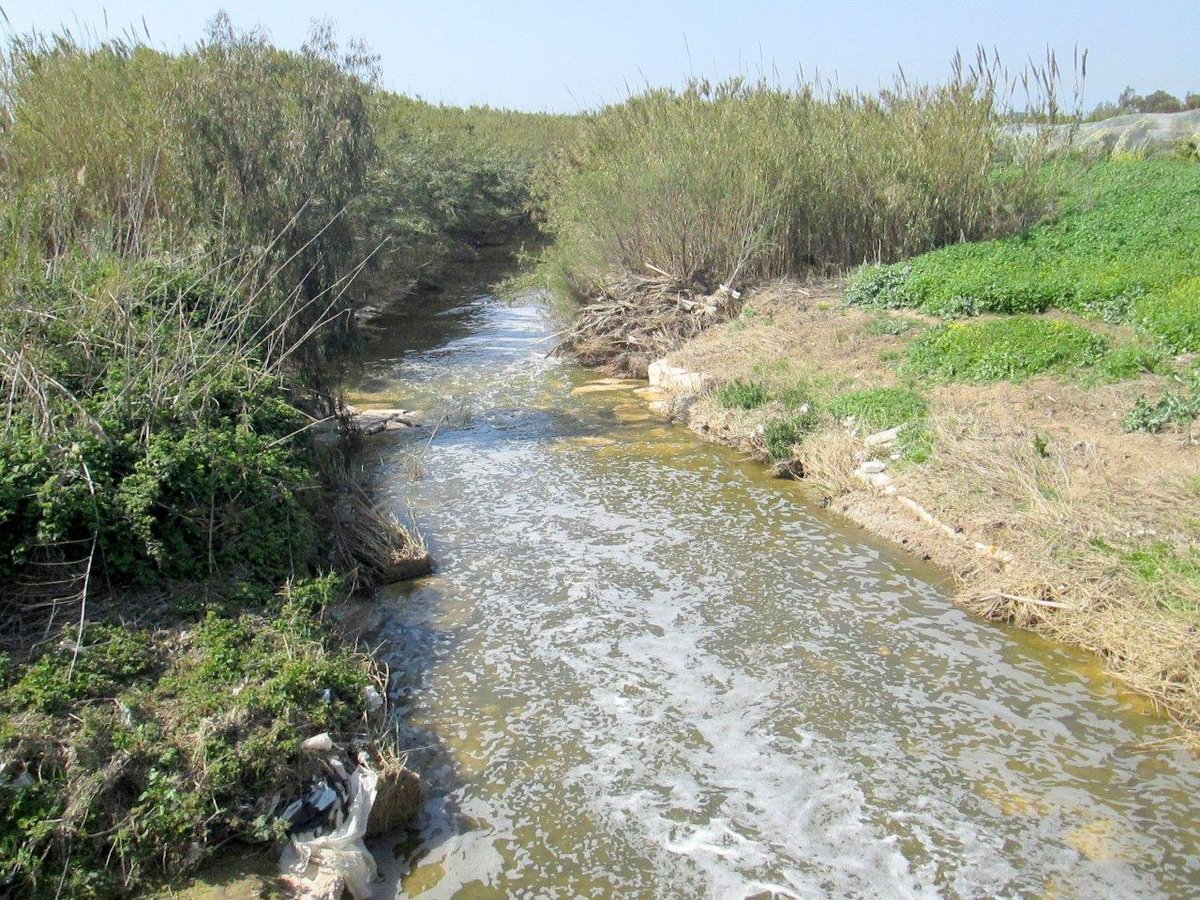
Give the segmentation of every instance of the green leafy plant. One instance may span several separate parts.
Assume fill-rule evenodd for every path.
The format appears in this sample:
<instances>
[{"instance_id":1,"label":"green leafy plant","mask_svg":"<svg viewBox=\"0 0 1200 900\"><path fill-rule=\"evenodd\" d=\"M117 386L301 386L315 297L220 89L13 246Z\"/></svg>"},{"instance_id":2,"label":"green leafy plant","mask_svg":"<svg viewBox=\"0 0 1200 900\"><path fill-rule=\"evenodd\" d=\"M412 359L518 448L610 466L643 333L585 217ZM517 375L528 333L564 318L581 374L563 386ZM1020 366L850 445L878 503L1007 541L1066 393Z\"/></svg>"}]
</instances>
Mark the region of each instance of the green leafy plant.
<instances>
[{"instance_id":1,"label":"green leafy plant","mask_svg":"<svg viewBox=\"0 0 1200 900\"><path fill-rule=\"evenodd\" d=\"M1200 275L1200 167L1177 160L1111 160L1088 166L1081 164L1072 172L1061 215L1013 237L980 243L959 243L895 265L862 267L850 280L846 294L849 302L884 307L911 306L936 315L959 316L990 312L1014 314L1061 308L1120 322L1131 316L1175 352L1195 344L1196 306L1187 287L1182 295L1171 295L1173 288Z\"/></svg>"},{"instance_id":2,"label":"green leafy plant","mask_svg":"<svg viewBox=\"0 0 1200 900\"><path fill-rule=\"evenodd\" d=\"M715 397L721 406L728 409L754 410L765 405L771 400L770 395L765 386L760 382L735 379L719 386L715 392Z\"/></svg>"},{"instance_id":3,"label":"green leafy plant","mask_svg":"<svg viewBox=\"0 0 1200 900\"><path fill-rule=\"evenodd\" d=\"M778 461L786 460L791 457L793 447L803 442L805 438L819 427L820 421L818 414L810 407L807 411L794 413L771 421L765 425L763 435L764 443L771 458Z\"/></svg>"},{"instance_id":4,"label":"green leafy plant","mask_svg":"<svg viewBox=\"0 0 1200 900\"><path fill-rule=\"evenodd\" d=\"M908 367L915 373L952 381L981 382L1022 379L1046 372L1059 372L1095 365L1108 350L1107 340L1083 327L1069 322L1023 315L983 322L952 323L932 328L911 346L908 356Z\"/></svg>"},{"instance_id":5,"label":"green leafy plant","mask_svg":"<svg viewBox=\"0 0 1200 900\"><path fill-rule=\"evenodd\" d=\"M1142 297L1133 304L1131 315L1134 326L1157 340L1163 349L1171 353L1182 353L1200 351L1200 276L1183 282L1167 293Z\"/></svg>"},{"instance_id":6,"label":"green leafy plant","mask_svg":"<svg viewBox=\"0 0 1200 900\"><path fill-rule=\"evenodd\" d=\"M1138 398L1125 420L1124 429L1128 432L1136 432L1159 433L1169 428L1186 426L1200 417L1200 393L1186 394L1179 392L1169 392L1154 401L1144 396Z\"/></svg>"},{"instance_id":7,"label":"green leafy plant","mask_svg":"<svg viewBox=\"0 0 1200 900\"><path fill-rule=\"evenodd\" d=\"M897 387L863 389L841 394L829 401L827 409L831 415L839 419L853 417L857 425L868 431L878 431L902 425L919 423L925 419L928 411L928 403L921 394L908 388Z\"/></svg>"}]
</instances>

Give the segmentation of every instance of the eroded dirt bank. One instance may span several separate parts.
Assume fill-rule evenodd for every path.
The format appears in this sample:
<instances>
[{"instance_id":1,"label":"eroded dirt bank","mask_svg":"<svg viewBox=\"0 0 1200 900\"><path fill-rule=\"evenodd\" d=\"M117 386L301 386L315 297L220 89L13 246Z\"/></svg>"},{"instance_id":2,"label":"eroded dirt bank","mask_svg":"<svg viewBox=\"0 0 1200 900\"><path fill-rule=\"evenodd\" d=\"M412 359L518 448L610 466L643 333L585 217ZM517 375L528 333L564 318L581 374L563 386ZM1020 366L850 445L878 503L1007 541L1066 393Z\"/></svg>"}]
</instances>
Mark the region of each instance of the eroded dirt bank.
<instances>
[{"instance_id":1,"label":"eroded dirt bank","mask_svg":"<svg viewBox=\"0 0 1200 900\"><path fill-rule=\"evenodd\" d=\"M739 316L689 339L650 370L651 381L668 392L662 408L706 438L734 446L803 477L832 509L954 574L959 603L986 617L1008 621L1098 653L1115 675L1159 703L1180 721L1193 744L1200 735L1200 636L1196 623L1195 586L1187 549L1195 537L1200 479L1200 450L1194 432L1127 433L1122 423L1139 397L1161 395L1171 380L1161 373L1109 384L1074 371L1015 383L967 384L915 382L902 365L907 348L927 323L914 314L897 315L846 307L838 284L805 286L784 281L748 293ZM902 384L928 401L921 421L881 430L829 411L839 398ZM762 390L761 403L739 403L738 386ZM909 425L921 429L917 450L903 438Z\"/></svg>"}]
</instances>

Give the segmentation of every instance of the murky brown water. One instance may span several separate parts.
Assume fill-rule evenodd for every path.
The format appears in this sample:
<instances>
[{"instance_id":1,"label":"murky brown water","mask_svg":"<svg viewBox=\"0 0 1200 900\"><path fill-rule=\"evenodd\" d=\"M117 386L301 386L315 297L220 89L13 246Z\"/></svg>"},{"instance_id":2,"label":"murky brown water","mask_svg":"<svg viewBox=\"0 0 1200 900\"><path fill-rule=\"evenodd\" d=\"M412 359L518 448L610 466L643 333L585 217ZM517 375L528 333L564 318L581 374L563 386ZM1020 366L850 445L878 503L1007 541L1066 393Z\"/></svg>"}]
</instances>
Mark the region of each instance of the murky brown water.
<instances>
[{"instance_id":1,"label":"murky brown water","mask_svg":"<svg viewBox=\"0 0 1200 900\"><path fill-rule=\"evenodd\" d=\"M939 575L825 514L794 484L771 481L760 468L654 418L631 388L572 393L596 376L547 357L549 325L539 310L468 297L372 344L359 401L444 411L436 436L388 433L372 439L380 489L401 512L410 507L439 562L437 575L389 594L385 634L412 762L432 785L416 849L390 862L391 847L375 847L392 879L384 894L436 897L1073 897L1184 896L1200 892L1200 854L1195 827L1200 764L1179 750L1145 744L1174 736L1173 729L1104 677L1093 660L1016 631L979 621L953 607Z\"/></svg>"}]
</instances>

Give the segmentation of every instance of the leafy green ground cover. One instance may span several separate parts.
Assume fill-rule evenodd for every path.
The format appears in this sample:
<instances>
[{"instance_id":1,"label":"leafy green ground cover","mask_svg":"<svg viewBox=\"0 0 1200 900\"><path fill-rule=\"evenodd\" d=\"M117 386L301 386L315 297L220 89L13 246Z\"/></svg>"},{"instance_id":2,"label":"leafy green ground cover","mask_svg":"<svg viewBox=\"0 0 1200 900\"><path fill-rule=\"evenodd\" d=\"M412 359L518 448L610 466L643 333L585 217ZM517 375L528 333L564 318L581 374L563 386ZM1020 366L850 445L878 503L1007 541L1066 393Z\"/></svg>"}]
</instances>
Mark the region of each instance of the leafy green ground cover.
<instances>
[{"instance_id":1,"label":"leafy green ground cover","mask_svg":"<svg viewBox=\"0 0 1200 900\"><path fill-rule=\"evenodd\" d=\"M1074 169L1061 216L1018 235L994 241L953 245L895 265L863 268L852 278L846 294L849 303L890 308L912 307L936 315L958 316L982 313L1034 313L1056 308L1132 324L1173 353L1200 350L1200 166L1188 161L1117 159Z\"/></svg>"},{"instance_id":2,"label":"leafy green ground cover","mask_svg":"<svg viewBox=\"0 0 1200 900\"><path fill-rule=\"evenodd\" d=\"M1046 372L1064 372L1094 365L1104 358L1109 348L1108 341L1085 327L1063 321L1028 314L977 322L953 322L933 327L914 342L909 348L907 365L914 373L949 381L982 382L1022 379Z\"/></svg>"}]
</instances>

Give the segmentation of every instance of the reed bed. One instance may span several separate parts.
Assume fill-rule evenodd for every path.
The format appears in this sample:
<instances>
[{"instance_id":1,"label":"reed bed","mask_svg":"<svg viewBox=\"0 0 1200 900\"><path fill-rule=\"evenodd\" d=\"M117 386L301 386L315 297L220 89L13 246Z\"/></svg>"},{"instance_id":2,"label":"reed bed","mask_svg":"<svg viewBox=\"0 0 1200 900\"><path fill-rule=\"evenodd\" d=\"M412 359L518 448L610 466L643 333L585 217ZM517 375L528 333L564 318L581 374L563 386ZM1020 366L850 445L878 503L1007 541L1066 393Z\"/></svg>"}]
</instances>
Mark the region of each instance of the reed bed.
<instances>
[{"instance_id":1,"label":"reed bed","mask_svg":"<svg viewBox=\"0 0 1200 900\"><path fill-rule=\"evenodd\" d=\"M900 76L890 88L873 95L840 89L812 77L789 88L739 78L717 84L695 79L681 91L654 88L585 118L580 136L541 187L547 223L557 242L543 260L549 276L584 297L592 295L613 273L641 271L645 262L712 290L722 283L737 286L786 274L826 274L868 261L892 261L951 243L1015 232L1044 214L1052 200L1044 176L1045 142L1035 138L1018 145L1003 137L1000 128L1013 93L1023 84L1036 104L1054 97L1058 73L1035 69L1037 77L1011 78L999 60L981 52L970 65L957 57L948 83L936 86L917 85Z\"/></svg>"}]
</instances>

